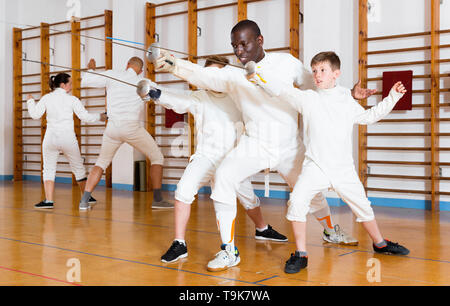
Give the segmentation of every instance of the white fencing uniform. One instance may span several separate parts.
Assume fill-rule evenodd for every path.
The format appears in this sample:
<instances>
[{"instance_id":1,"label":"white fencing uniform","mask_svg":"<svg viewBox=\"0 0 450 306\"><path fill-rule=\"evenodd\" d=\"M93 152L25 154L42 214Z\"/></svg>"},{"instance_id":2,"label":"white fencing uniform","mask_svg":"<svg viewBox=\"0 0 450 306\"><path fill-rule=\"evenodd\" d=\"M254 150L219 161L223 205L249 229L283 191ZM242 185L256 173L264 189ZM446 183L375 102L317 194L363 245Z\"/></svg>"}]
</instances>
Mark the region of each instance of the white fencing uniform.
<instances>
[{"instance_id":1,"label":"white fencing uniform","mask_svg":"<svg viewBox=\"0 0 450 306\"><path fill-rule=\"evenodd\" d=\"M200 188L210 183L214 185L213 179L217 168L220 164L227 153L231 151L235 146L242 132L243 127L241 114L227 94L201 90L184 94L180 94L168 91L163 89L162 95L156 103L181 114L188 112L192 114L195 120L196 139L197 141L195 154L191 156L190 161L179 182L175 194L175 198L184 203L191 204L194 200L194 198ZM247 209L252 209L259 206L259 198L254 194L252 185L248 178L241 185L238 190L238 197L242 205Z\"/></svg>"},{"instance_id":2,"label":"white fencing uniform","mask_svg":"<svg viewBox=\"0 0 450 306\"><path fill-rule=\"evenodd\" d=\"M60 151L64 154L68 160L77 182L86 178L86 172L80 152L74 128L73 114L75 113L80 120L86 122L95 122L100 120L100 114L92 114L88 113L78 98L68 94L63 88L57 88L52 92L43 96L37 104L31 99L27 101L28 112L33 119L39 119L46 111L47 128L42 146L43 160L43 181L54 181L56 172L57 161Z\"/></svg>"},{"instance_id":3,"label":"white fencing uniform","mask_svg":"<svg viewBox=\"0 0 450 306\"><path fill-rule=\"evenodd\" d=\"M357 222L366 222L374 219L374 214L362 184L358 177L354 164L352 152L352 136L354 124L372 124L386 116L393 108L403 94L391 90L389 96L372 108L366 110L357 102L353 99L349 90L339 86L329 89L322 89L303 91L291 88L282 91L279 97L297 109L303 115L304 131L305 129L304 141L306 148L305 159L302 172L291 195L287 216L288 220L293 221L306 222L306 215L309 210L310 200L318 193L332 187L336 192L350 207L357 217Z\"/></svg>"},{"instance_id":4,"label":"white fencing uniform","mask_svg":"<svg viewBox=\"0 0 450 306\"><path fill-rule=\"evenodd\" d=\"M298 112L287 103L280 103L278 98L269 96L263 89L256 86L247 80L245 70L229 66L222 68L208 67L204 68L184 60L177 59L173 74L198 87L228 93L237 106L242 112L246 133L241 139L239 143L226 157L219 167L216 173L214 186L211 198L215 201L216 213L220 228L229 228L230 217L236 214L236 191L242 181L267 168L276 169L292 189L301 170L305 150L299 134L298 123ZM257 63L257 68L261 69L275 77L285 86L302 85L309 89L313 87L312 75L304 67L301 61L286 53L266 53L263 59ZM325 197L319 193L311 202L311 213L325 209L329 209ZM223 243L230 240L227 233L221 233ZM221 210L227 210L221 218ZM225 220L221 225L221 219Z\"/></svg>"},{"instance_id":5,"label":"white fencing uniform","mask_svg":"<svg viewBox=\"0 0 450 306\"><path fill-rule=\"evenodd\" d=\"M209 67L205 68L183 60L178 59L174 74L184 79L198 87L228 93L242 114L246 133L241 139L238 145L227 156L220 166L216 175L216 182L212 196L214 200L225 203L236 204L235 188L239 182L267 168L275 169L283 176L292 189L301 170L301 166L305 149L300 137L298 127L298 114L295 109L286 103L280 103L278 98L272 98L262 89L249 82L246 78L244 70L229 66L222 68ZM305 70L302 63L291 55L283 53L266 53L264 58L257 65L278 78L282 84L290 86L294 83L308 87L312 87L312 78L310 73ZM326 204L323 197L315 203L318 209Z\"/></svg>"},{"instance_id":6,"label":"white fencing uniform","mask_svg":"<svg viewBox=\"0 0 450 306\"><path fill-rule=\"evenodd\" d=\"M101 150L96 165L104 170L108 167L117 151L122 144L126 142L147 156L153 165L163 165L164 161L164 157L152 136L146 130L143 126L142 117L145 108L145 104L136 92L136 88L126 84L98 75L84 73L82 76L82 87L95 87L99 88L106 87L107 95L107 108L108 122L103 136ZM137 84L141 79L131 67L125 71L117 71L109 70L101 74L121 80L133 84Z\"/></svg>"}]
</instances>

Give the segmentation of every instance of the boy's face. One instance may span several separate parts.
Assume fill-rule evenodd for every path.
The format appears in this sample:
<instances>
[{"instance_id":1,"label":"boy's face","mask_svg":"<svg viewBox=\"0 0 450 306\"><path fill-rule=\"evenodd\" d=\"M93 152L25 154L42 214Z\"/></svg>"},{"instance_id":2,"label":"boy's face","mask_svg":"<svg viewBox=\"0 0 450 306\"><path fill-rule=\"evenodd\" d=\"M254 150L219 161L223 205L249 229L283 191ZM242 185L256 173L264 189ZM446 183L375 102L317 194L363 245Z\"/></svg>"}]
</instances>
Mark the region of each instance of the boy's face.
<instances>
[{"instance_id":1,"label":"boy's face","mask_svg":"<svg viewBox=\"0 0 450 306\"><path fill-rule=\"evenodd\" d=\"M329 62L325 61L312 65L312 71L315 85L321 89L329 89L335 87L337 78L339 77L340 73L340 69L333 70Z\"/></svg>"}]
</instances>

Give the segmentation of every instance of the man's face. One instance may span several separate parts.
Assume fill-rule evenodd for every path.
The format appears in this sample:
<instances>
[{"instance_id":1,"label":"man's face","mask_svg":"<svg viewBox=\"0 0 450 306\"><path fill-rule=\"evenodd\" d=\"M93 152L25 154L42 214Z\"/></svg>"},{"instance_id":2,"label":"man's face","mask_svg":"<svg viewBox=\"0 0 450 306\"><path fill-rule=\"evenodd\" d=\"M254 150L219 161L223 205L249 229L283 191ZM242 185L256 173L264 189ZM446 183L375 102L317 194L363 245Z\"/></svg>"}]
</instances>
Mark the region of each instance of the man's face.
<instances>
[{"instance_id":1,"label":"man's face","mask_svg":"<svg viewBox=\"0 0 450 306\"><path fill-rule=\"evenodd\" d=\"M328 61L324 61L316 64L311 67L312 69L313 76L315 85L319 88L322 89L329 89L335 87L336 81L340 74L340 70L338 69L333 70L329 62Z\"/></svg>"},{"instance_id":2,"label":"man's face","mask_svg":"<svg viewBox=\"0 0 450 306\"><path fill-rule=\"evenodd\" d=\"M244 29L242 30L231 33L231 44L233 48L235 54L240 61L244 65L250 61L258 62L264 57L263 44L263 36L256 36L252 30L248 29Z\"/></svg>"}]
</instances>

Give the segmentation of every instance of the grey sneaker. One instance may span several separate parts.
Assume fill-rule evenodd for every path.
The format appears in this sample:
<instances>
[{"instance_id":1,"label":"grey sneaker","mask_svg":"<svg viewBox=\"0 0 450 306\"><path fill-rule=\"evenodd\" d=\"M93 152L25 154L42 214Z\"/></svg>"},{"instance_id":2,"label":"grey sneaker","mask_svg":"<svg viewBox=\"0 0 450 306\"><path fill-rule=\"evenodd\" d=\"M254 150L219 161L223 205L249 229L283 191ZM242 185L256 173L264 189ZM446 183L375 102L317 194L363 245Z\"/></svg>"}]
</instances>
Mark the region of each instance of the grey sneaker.
<instances>
[{"instance_id":1,"label":"grey sneaker","mask_svg":"<svg viewBox=\"0 0 450 306\"><path fill-rule=\"evenodd\" d=\"M152 208L157 208L161 209L168 208L174 208L174 203L171 202L166 200L163 200L158 202L154 201L152 203Z\"/></svg>"},{"instance_id":2,"label":"grey sneaker","mask_svg":"<svg viewBox=\"0 0 450 306\"><path fill-rule=\"evenodd\" d=\"M80 202L79 205L79 210L84 211L89 210L91 207L89 203L84 203Z\"/></svg>"},{"instance_id":3,"label":"grey sneaker","mask_svg":"<svg viewBox=\"0 0 450 306\"><path fill-rule=\"evenodd\" d=\"M327 241L327 242L336 244L345 245L355 246L358 245L358 240L357 240L348 234L342 229L340 227L337 223L334 227L335 233L329 233L324 230L323 235L323 240Z\"/></svg>"}]
</instances>

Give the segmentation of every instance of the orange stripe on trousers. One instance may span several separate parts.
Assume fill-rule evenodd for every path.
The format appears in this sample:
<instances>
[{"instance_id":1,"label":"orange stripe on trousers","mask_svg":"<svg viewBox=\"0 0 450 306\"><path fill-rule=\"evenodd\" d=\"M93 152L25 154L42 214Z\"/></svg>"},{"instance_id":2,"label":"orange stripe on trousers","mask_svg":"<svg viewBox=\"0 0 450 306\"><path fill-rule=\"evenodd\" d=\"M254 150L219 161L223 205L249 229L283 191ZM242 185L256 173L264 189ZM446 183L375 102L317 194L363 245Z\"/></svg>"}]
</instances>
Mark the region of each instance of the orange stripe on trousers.
<instances>
[{"instance_id":1,"label":"orange stripe on trousers","mask_svg":"<svg viewBox=\"0 0 450 306\"><path fill-rule=\"evenodd\" d=\"M231 238L229 242L227 243L231 243L232 242L234 238L235 222L236 219L233 219L233 221L231 231Z\"/></svg>"},{"instance_id":2,"label":"orange stripe on trousers","mask_svg":"<svg viewBox=\"0 0 450 306\"><path fill-rule=\"evenodd\" d=\"M323 218L317 218L317 219L319 222L323 220L326 220L327 226L331 229L333 229L333 227L331 223L331 218L329 214L328 216L326 216Z\"/></svg>"}]
</instances>

